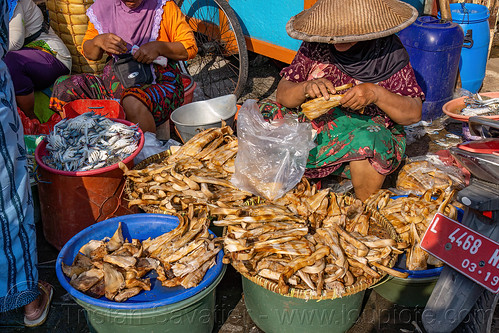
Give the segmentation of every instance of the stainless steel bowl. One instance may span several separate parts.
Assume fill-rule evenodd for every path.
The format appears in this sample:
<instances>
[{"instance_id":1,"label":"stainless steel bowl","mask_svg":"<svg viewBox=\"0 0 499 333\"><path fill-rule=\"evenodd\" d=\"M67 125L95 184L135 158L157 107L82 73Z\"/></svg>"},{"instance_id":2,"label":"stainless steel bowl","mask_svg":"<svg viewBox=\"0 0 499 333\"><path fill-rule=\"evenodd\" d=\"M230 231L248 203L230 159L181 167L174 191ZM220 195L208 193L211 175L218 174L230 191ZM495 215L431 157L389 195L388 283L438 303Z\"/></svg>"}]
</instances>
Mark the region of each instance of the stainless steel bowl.
<instances>
[{"instance_id":1,"label":"stainless steel bowl","mask_svg":"<svg viewBox=\"0 0 499 333\"><path fill-rule=\"evenodd\" d=\"M172 112L171 119L175 125L177 132L184 143L191 139L195 135L199 132L212 127L221 127L222 122L220 121L224 120L228 126L232 126L237 109L236 102L236 95L231 94L207 100L189 103L178 108Z\"/></svg>"}]
</instances>

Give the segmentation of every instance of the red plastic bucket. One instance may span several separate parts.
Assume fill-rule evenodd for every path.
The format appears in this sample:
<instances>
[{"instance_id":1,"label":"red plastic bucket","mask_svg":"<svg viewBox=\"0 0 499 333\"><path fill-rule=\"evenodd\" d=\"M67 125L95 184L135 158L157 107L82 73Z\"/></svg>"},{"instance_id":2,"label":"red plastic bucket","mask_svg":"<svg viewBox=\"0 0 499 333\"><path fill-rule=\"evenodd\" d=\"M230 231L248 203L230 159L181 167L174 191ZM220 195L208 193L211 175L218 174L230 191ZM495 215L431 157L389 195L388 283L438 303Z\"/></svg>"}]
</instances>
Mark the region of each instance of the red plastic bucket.
<instances>
[{"instance_id":1,"label":"red plastic bucket","mask_svg":"<svg viewBox=\"0 0 499 333\"><path fill-rule=\"evenodd\" d=\"M184 103L181 105L184 105L192 102L193 98L194 91L197 85L196 83L190 75L183 73L181 74L184 87Z\"/></svg>"},{"instance_id":2,"label":"red plastic bucket","mask_svg":"<svg viewBox=\"0 0 499 333\"><path fill-rule=\"evenodd\" d=\"M48 154L45 141L42 141L35 150L35 158L38 165L37 173L39 181L38 186L41 215L44 235L47 241L55 247L60 250L69 239L82 230L95 223L113 217L137 213L139 209L129 209L126 202L122 199L122 195L125 179L122 171L117 164L94 170L73 172L57 170L48 166L43 162L42 157ZM133 158L141 151L144 144L144 133L139 129L141 136L138 147L135 152L122 161L129 169L134 166ZM131 122L119 119L112 120L131 126Z\"/></svg>"},{"instance_id":3,"label":"red plastic bucket","mask_svg":"<svg viewBox=\"0 0 499 333\"><path fill-rule=\"evenodd\" d=\"M80 100L75 100L68 103L63 106L62 118L73 118L87 112L93 111L94 113L102 115L108 118L125 119L125 115L124 111L122 107L118 102L114 100L98 99L78 99Z\"/></svg>"}]
</instances>

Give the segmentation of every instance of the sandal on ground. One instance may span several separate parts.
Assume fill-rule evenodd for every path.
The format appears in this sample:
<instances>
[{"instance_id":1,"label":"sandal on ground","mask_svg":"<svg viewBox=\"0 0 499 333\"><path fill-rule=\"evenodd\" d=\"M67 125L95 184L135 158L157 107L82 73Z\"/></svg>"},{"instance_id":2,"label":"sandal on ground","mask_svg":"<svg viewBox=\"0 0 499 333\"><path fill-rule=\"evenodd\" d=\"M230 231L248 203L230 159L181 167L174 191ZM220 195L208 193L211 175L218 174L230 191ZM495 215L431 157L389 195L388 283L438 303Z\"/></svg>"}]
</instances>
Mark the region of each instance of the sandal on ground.
<instances>
[{"instance_id":1,"label":"sandal on ground","mask_svg":"<svg viewBox=\"0 0 499 333\"><path fill-rule=\"evenodd\" d=\"M41 280L38 284L41 293L41 297L39 306L36 310L29 314L25 313L24 319L24 323L26 327L33 327L41 325L46 321L48 313L50 308L50 304L53 296L53 287L48 283Z\"/></svg>"}]
</instances>

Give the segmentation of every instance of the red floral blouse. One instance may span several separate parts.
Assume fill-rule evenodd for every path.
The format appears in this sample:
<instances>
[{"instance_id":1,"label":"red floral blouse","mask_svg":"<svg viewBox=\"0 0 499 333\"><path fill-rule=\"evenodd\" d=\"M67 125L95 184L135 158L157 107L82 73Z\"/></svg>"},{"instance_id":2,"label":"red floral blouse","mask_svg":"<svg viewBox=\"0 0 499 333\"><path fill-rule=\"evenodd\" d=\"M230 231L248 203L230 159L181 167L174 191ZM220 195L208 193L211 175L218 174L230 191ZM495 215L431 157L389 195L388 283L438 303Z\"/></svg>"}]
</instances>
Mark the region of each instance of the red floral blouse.
<instances>
[{"instance_id":1,"label":"red floral blouse","mask_svg":"<svg viewBox=\"0 0 499 333\"><path fill-rule=\"evenodd\" d=\"M341 71L338 67L332 63L332 58L330 52L331 45L322 43L315 43L303 42L291 64L280 72L280 75L288 81L299 82L320 78L326 78L330 80L334 86L338 86L349 83L356 85L363 82L354 79ZM376 84L383 87L389 91L404 96L419 97L424 101L424 94L416 79L412 66L408 64L389 78ZM390 127L395 124L380 108L373 104L366 106L363 114L368 115L381 115L385 117L385 126Z\"/></svg>"}]
</instances>

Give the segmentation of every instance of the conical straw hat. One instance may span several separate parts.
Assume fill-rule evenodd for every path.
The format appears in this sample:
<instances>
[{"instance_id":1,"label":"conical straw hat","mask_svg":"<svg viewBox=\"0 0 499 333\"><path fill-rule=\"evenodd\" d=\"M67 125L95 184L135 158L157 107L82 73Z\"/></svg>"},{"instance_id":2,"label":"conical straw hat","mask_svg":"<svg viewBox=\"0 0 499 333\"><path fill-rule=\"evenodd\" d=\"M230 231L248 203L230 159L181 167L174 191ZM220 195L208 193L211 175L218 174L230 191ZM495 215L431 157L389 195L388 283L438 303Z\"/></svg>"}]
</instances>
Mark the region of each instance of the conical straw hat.
<instances>
[{"instance_id":1,"label":"conical straw hat","mask_svg":"<svg viewBox=\"0 0 499 333\"><path fill-rule=\"evenodd\" d=\"M418 13L416 9L409 4L396 0L318 0L312 7L299 13L291 18L286 25L286 32L293 38L309 42L336 43L356 42L384 37L395 33L403 29L416 20Z\"/></svg>"}]
</instances>

